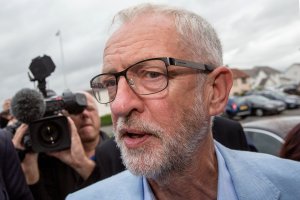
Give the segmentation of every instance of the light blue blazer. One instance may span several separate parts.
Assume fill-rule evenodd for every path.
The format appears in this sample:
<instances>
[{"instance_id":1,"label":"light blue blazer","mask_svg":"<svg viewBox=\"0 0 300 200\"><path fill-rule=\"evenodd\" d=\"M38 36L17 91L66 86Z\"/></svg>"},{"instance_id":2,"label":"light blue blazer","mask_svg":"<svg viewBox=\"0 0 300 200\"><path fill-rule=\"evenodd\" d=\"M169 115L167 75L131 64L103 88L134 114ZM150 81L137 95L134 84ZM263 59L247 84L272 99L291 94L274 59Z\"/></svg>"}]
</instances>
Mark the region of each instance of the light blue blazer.
<instances>
[{"instance_id":1,"label":"light blue blazer","mask_svg":"<svg viewBox=\"0 0 300 200\"><path fill-rule=\"evenodd\" d=\"M269 155L258 153L231 150L216 142L218 148L224 159L230 173L237 196L241 200L300 200L300 162L282 159ZM128 171L125 171L116 175L87 187L72 194L68 195L67 200L143 200L143 196L142 177L135 176Z\"/></svg>"}]
</instances>

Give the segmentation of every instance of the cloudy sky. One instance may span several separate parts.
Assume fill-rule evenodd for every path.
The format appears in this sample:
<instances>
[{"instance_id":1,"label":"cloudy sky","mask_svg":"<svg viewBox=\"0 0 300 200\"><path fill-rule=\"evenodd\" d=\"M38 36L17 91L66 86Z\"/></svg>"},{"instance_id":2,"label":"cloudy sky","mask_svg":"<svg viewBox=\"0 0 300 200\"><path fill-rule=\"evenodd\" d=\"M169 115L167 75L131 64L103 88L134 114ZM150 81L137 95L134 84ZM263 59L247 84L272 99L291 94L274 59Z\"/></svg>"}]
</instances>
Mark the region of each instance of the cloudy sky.
<instances>
[{"instance_id":1,"label":"cloudy sky","mask_svg":"<svg viewBox=\"0 0 300 200\"><path fill-rule=\"evenodd\" d=\"M292 64L300 61L300 23L299 0L253 0L249 1L241 0L166 0L155 1L135 0L110 0L106 1L96 0L15 0L6 1L0 0L0 56L1 78L0 103L6 98L11 97L19 90L24 87L33 88L37 85L29 81L28 74L28 68L33 58L45 55L50 56L56 65L56 69L47 79L47 88L55 91L60 95L67 88L75 91L89 88L89 80L101 71L102 53L106 38L108 37L110 21L115 13L123 8L143 2L153 2L173 5L191 10L203 16L215 27L222 41L224 52L224 63L232 67L243 69L248 69L254 66L270 66L282 71ZM57 30L60 30L61 36L56 36Z\"/></svg>"}]
</instances>

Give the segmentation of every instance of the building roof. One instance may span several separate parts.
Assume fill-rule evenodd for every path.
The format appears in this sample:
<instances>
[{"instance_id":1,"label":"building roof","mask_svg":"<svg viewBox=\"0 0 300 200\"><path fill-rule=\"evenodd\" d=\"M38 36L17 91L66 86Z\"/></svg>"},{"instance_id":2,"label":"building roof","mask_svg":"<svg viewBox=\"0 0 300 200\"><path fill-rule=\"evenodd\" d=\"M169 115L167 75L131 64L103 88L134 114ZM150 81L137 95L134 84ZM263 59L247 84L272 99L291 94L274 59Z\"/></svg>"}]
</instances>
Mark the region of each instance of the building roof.
<instances>
[{"instance_id":1,"label":"building roof","mask_svg":"<svg viewBox=\"0 0 300 200\"><path fill-rule=\"evenodd\" d=\"M247 78L250 76L243 71L235 68L231 68L231 70L233 74L233 79L243 78Z\"/></svg>"},{"instance_id":2,"label":"building roof","mask_svg":"<svg viewBox=\"0 0 300 200\"><path fill-rule=\"evenodd\" d=\"M270 75L274 74L278 74L282 73L280 71L275 69L268 66L257 66L251 69L244 70L244 72L248 74L249 76L253 77L257 76L260 71L263 71L265 74Z\"/></svg>"},{"instance_id":3,"label":"building roof","mask_svg":"<svg viewBox=\"0 0 300 200\"><path fill-rule=\"evenodd\" d=\"M291 81L292 79L285 76L280 76L280 80L287 81Z\"/></svg>"},{"instance_id":4,"label":"building roof","mask_svg":"<svg viewBox=\"0 0 300 200\"><path fill-rule=\"evenodd\" d=\"M261 80L259 84L259 86L265 87L263 86L265 86L267 81L268 81L268 78L265 78Z\"/></svg>"},{"instance_id":5,"label":"building roof","mask_svg":"<svg viewBox=\"0 0 300 200\"><path fill-rule=\"evenodd\" d=\"M286 72L287 71L292 68L296 67L300 68L300 63L295 63L291 65L287 68Z\"/></svg>"}]
</instances>

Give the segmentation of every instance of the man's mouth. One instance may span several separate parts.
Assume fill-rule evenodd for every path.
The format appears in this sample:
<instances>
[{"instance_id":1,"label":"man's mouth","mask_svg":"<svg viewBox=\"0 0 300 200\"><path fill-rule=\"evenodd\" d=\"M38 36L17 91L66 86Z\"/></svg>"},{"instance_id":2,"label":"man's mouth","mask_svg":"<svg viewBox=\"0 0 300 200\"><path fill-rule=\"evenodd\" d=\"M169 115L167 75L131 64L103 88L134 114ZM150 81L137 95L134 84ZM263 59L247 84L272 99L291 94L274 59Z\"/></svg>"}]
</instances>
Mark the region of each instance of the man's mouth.
<instances>
[{"instance_id":1,"label":"man's mouth","mask_svg":"<svg viewBox=\"0 0 300 200\"><path fill-rule=\"evenodd\" d=\"M141 138L146 134L137 134L131 133L127 133L125 137L127 136L131 138Z\"/></svg>"},{"instance_id":2,"label":"man's mouth","mask_svg":"<svg viewBox=\"0 0 300 200\"><path fill-rule=\"evenodd\" d=\"M79 127L81 128L79 130L85 129L91 127L93 125L89 124L85 124Z\"/></svg>"},{"instance_id":3,"label":"man's mouth","mask_svg":"<svg viewBox=\"0 0 300 200\"><path fill-rule=\"evenodd\" d=\"M91 124L84 124L80 127L83 128L89 126L91 126Z\"/></svg>"},{"instance_id":4,"label":"man's mouth","mask_svg":"<svg viewBox=\"0 0 300 200\"><path fill-rule=\"evenodd\" d=\"M123 141L127 148L137 148L141 146L152 136L153 136L152 134L136 131L126 131L122 130L124 131L120 131L121 135L121 137Z\"/></svg>"}]
</instances>

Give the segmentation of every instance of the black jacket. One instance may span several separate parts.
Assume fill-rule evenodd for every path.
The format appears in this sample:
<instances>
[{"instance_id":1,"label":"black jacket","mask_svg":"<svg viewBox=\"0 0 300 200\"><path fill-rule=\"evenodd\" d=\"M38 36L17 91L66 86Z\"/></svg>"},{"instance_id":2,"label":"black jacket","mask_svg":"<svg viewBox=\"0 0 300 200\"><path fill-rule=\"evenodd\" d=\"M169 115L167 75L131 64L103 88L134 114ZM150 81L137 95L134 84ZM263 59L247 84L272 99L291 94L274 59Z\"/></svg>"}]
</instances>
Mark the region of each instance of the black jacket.
<instances>
[{"instance_id":1,"label":"black jacket","mask_svg":"<svg viewBox=\"0 0 300 200\"><path fill-rule=\"evenodd\" d=\"M216 140L225 146L231 149L240 150L249 150L249 149L245 134L241 125L239 122L222 117L218 116L214 118L214 122L212 130L214 139Z\"/></svg>"},{"instance_id":2,"label":"black jacket","mask_svg":"<svg viewBox=\"0 0 300 200\"><path fill-rule=\"evenodd\" d=\"M11 139L4 131L0 130L0 199L3 200L33 200L33 198L28 186L27 186L24 175L21 168L20 162L14 147L11 141Z\"/></svg>"}]
</instances>

